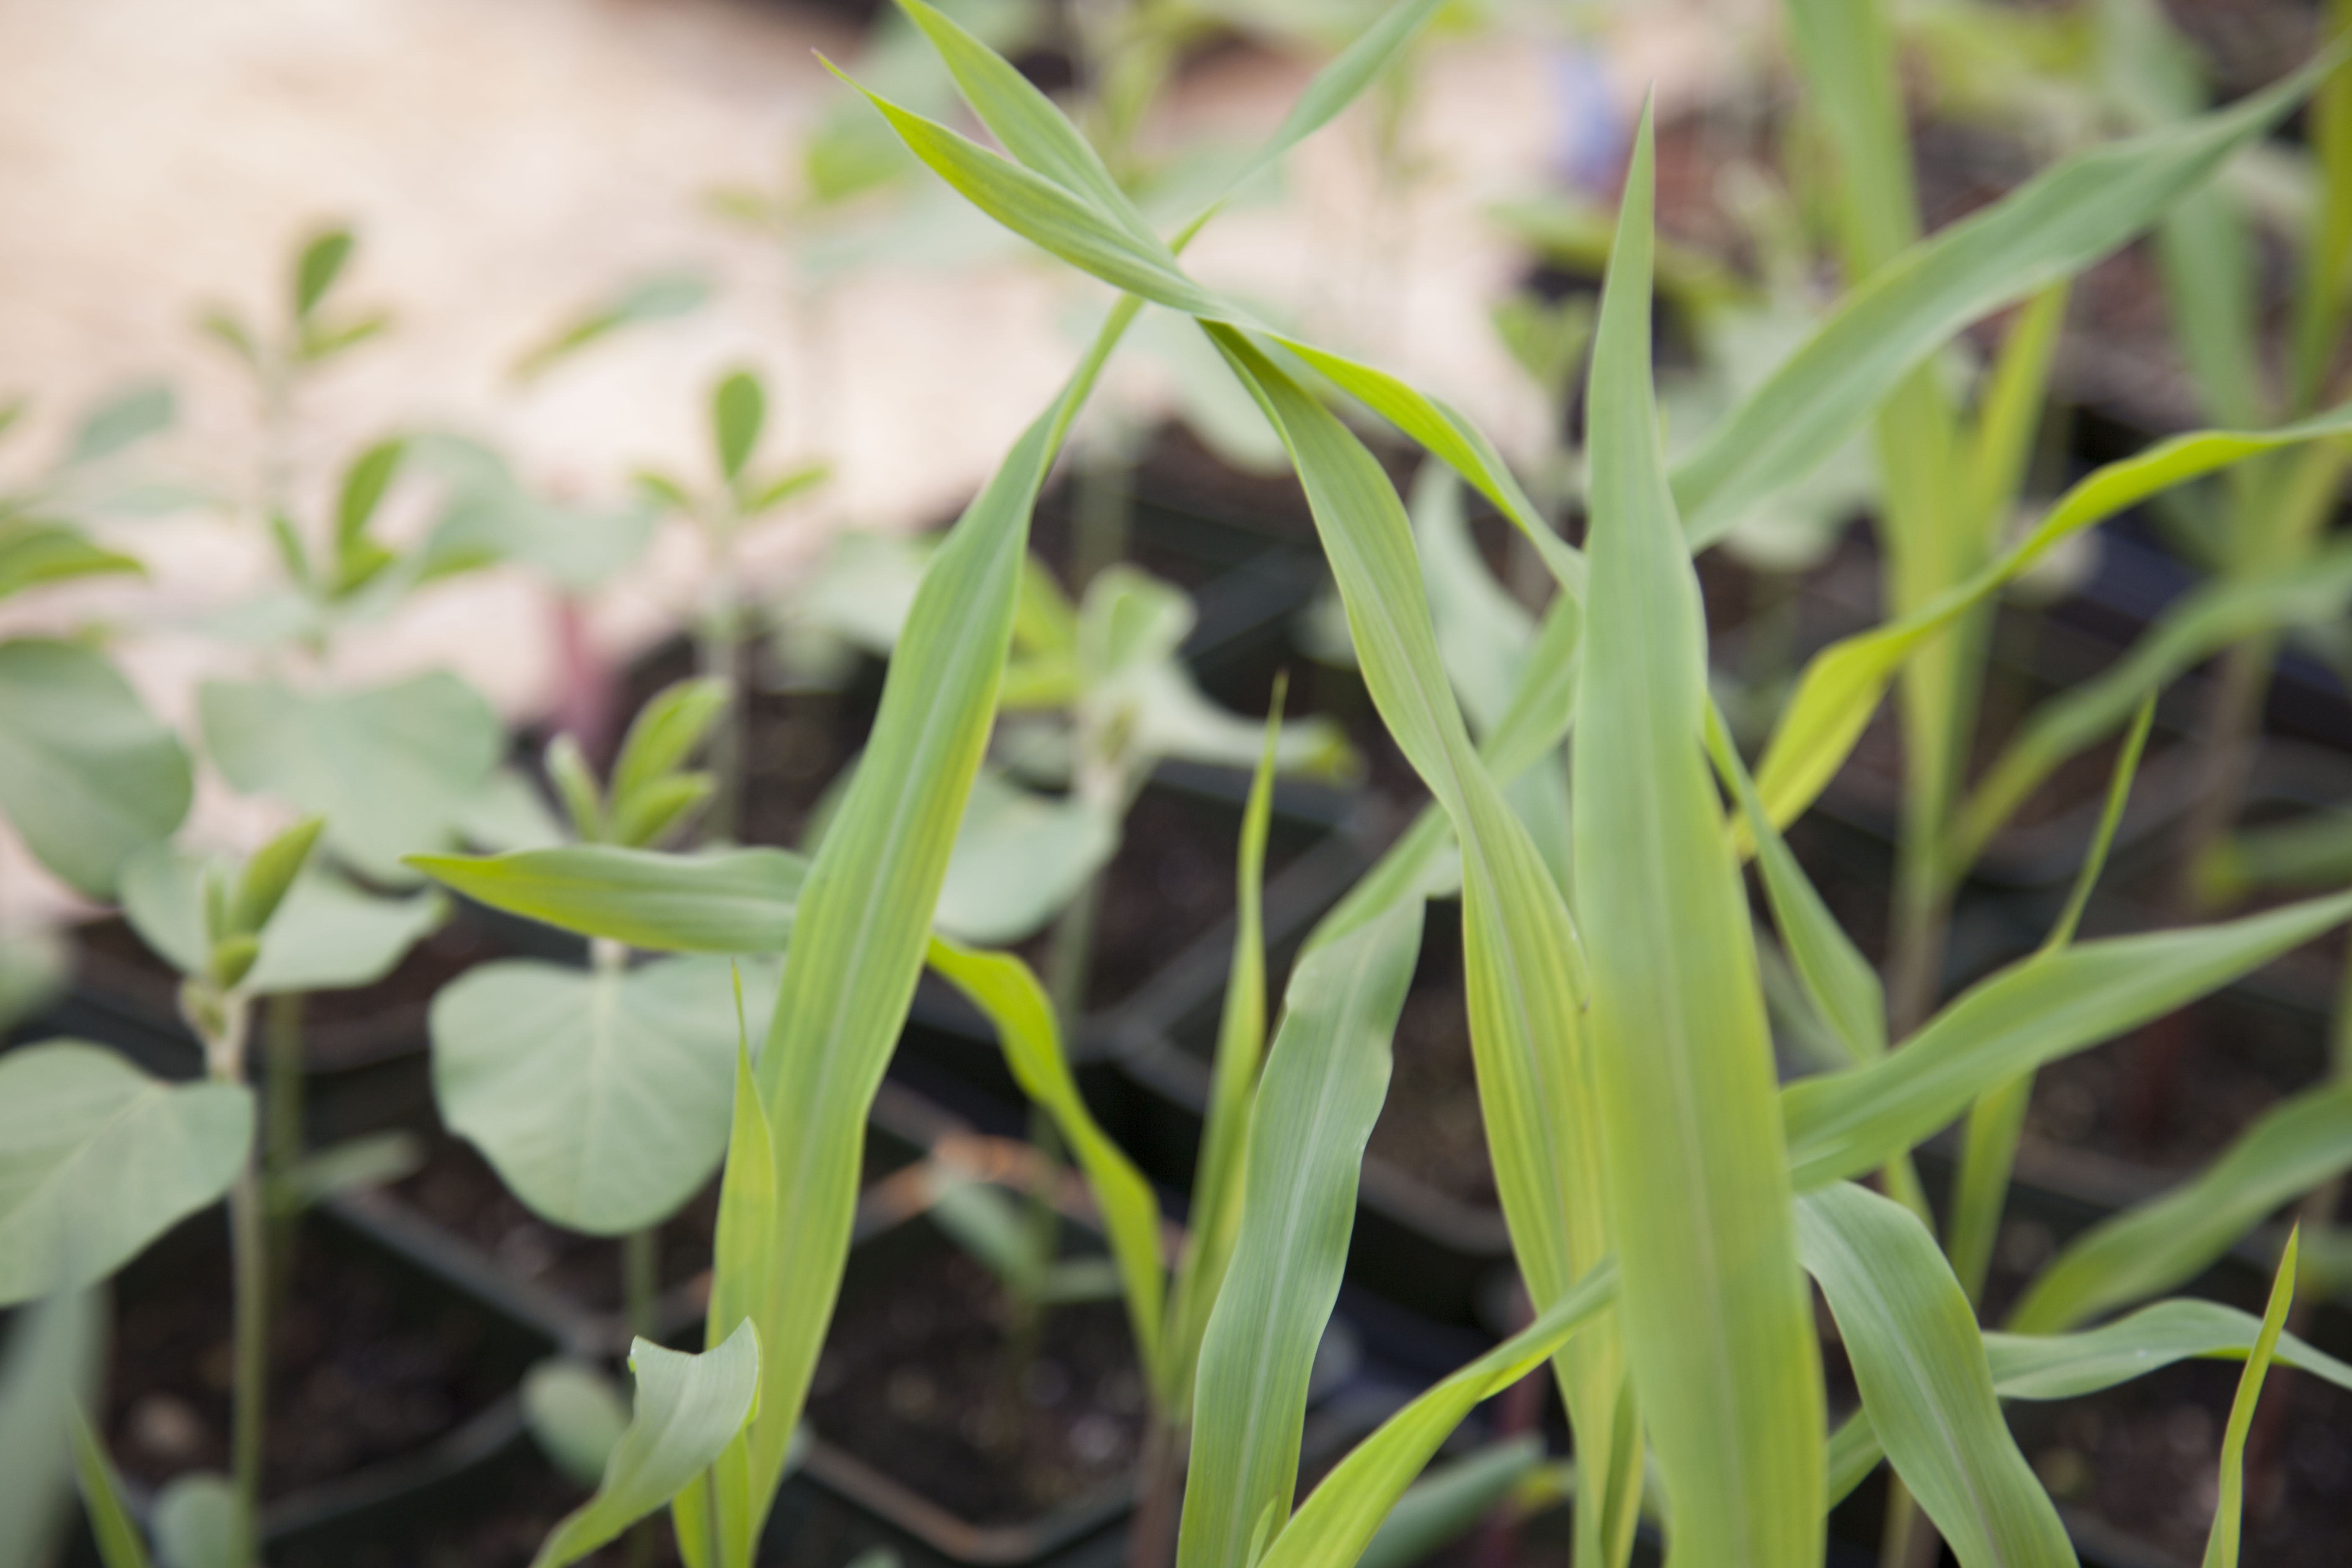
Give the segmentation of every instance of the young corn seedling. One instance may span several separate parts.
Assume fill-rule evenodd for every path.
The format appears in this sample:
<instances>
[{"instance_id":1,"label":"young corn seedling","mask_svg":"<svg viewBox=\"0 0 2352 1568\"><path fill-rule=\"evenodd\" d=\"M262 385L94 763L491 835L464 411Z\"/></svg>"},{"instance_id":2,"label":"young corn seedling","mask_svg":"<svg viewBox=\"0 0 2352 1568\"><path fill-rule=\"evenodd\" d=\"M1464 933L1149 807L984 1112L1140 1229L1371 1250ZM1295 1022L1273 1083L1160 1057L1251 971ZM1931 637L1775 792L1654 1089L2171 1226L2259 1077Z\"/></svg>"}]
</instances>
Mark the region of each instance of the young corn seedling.
<instances>
[{"instance_id":1,"label":"young corn seedling","mask_svg":"<svg viewBox=\"0 0 2352 1568\"><path fill-rule=\"evenodd\" d=\"M703 535L709 559L707 596L696 621L698 672L727 696L710 739L709 763L715 788L704 817L706 836L715 841L730 842L739 835L745 770L745 706L751 676L744 658L757 633L740 564L740 539L744 528L769 517L823 482L829 470L824 463L809 463L763 476L750 469L767 419L767 396L762 382L752 372L738 371L719 381L710 396L710 430L718 484L700 493L673 477L650 470L638 476L639 486L661 507L690 521Z\"/></svg>"},{"instance_id":2,"label":"young corn seedling","mask_svg":"<svg viewBox=\"0 0 2352 1568\"><path fill-rule=\"evenodd\" d=\"M1877 984L1782 853L1765 858L1775 905L1818 1007L1853 1028L1856 1065L1780 1089L1773 1082L1751 931L1733 849L1811 797L1906 656L1943 620L1904 618L1803 685L1767 760L1770 792L1749 787L1718 741L1747 823L1736 836L1707 772L1705 652L1687 553L1834 450L1959 326L2113 245L2287 105L2303 81L2177 138L2154 138L2074 165L1895 263L1889 279L1839 311L1675 474L1661 457L1648 372L1650 141L1643 127L1594 349L1591 560L1529 529L1585 622L1557 613L1511 716L1476 752L1448 691L1402 506L1371 457L1256 343L1271 338L1426 442L1525 526L1530 508L1468 427L1391 377L1260 328L1150 247L1053 123L975 58L967 94L1025 175L927 121L893 114L908 142L992 216L1111 281L1200 318L1284 436L1316 511L1375 700L1443 812L1403 847L1427 856L1450 825L1460 843L1474 1038L1506 1209L1538 1311L1536 1328L1437 1389L1365 1445L1290 1519L1305 1356L1336 1291L1361 1139L1377 1110L1426 862L1400 853L1334 914L1303 957L1261 1082L1234 1258L1202 1342L1180 1562L1347 1562L1460 1414L1556 1352L1579 1444L1580 1559L1625 1560L1646 1452L1670 1500L1669 1549L1676 1561L1801 1564L1820 1559L1823 1510L1885 1456L1964 1563L2071 1561L2063 1527L2000 1420L1998 1399L2021 1388L2016 1354L2075 1355L2076 1346L2021 1346L1999 1368L1935 1239L1911 1209L1854 1186L2021 1070L2137 1026L2352 915L2352 898L2323 899L2226 926L2064 947L1985 980L1889 1052ZM1565 726L1564 669L1577 716L1575 924L1497 785ZM1995 581L2122 498L2249 453L2238 441L2215 439L2105 476L1984 574ZM1828 1443L1801 1268L1822 1284L1855 1364L1866 1414ZM2254 1335L2195 1311L2206 1336L2186 1353L2225 1354ZM2126 184L2131 197L2086 215L2077 187ZM1931 607L1946 620L1989 592L1981 578ZM2122 1342L2155 1343L2158 1325L2134 1322Z\"/></svg>"}]
</instances>

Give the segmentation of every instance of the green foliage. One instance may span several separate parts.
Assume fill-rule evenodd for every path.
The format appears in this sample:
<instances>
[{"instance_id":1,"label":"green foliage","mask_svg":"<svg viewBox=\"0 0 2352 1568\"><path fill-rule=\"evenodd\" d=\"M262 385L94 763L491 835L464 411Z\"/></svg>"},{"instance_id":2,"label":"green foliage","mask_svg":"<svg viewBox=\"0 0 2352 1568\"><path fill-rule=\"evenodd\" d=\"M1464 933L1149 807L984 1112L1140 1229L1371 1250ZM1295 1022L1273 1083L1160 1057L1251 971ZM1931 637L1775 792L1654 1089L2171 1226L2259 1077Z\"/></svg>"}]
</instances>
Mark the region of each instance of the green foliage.
<instances>
[{"instance_id":1,"label":"green foliage","mask_svg":"<svg viewBox=\"0 0 2352 1568\"><path fill-rule=\"evenodd\" d=\"M0 809L41 863L79 891L95 898L110 897L124 863L143 847L169 838L186 813L194 790L188 759L173 733L152 716L122 677L99 653L65 642L22 639L0 644Z\"/></svg>"}]
</instances>

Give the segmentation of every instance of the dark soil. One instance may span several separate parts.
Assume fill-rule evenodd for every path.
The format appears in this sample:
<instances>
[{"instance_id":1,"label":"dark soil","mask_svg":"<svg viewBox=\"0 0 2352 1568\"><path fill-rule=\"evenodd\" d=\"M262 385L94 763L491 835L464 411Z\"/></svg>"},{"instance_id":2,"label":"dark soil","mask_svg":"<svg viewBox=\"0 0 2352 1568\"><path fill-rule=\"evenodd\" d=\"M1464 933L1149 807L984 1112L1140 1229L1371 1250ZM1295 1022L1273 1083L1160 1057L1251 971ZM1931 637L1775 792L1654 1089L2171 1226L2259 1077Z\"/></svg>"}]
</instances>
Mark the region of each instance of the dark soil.
<instances>
[{"instance_id":1,"label":"dark soil","mask_svg":"<svg viewBox=\"0 0 2352 1568\"><path fill-rule=\"evenodd\" d=\"M413 1515L394 1540L380 1530L339 1532L331 1542L270 1549L269 1560L282 1568L411 1568L421 1563L436 1568L527 1568L551 1529L588 1497L589 1490L536 1465L526 1474L499 1485L495 1504L486 1509L425 1507ZM679 1561L665 1513L649 1520L655 1550L641 1568L670 1568ZM632 1562L626 1536L580 1560L590 1568L622 1568Z\"/></svg>"},{"instance_id":2,"label":"dark soil","mask_svg":"<svg viewBox=\"0 0 2352 1568\"><path fill-rule=\"evenodd\" d=\"M1234 912L1238 897L1236 869L1241 819L1239 809L1171 790L1146 789L1129 814L1118 853L1107 869L1091 942L1086 1004L1087 1011L1101 1011L1125 1001L1171 961ZM1270 831L1265 869L1268 881L1278 876L1312 842L1308 834L1277 823ZM1051 929L1019 950L1044 974Z\"/></svg>"},{"instance_id":3,"label":"dark soil","mask_svg":"<svg viewBox=\"0 0 2352 1568\"><path fill-rule=\"evenodd\" d=\"M2215 1503L2219 1449L2242 1366L2228 1361L2179 1363L2112 1390L2037 1414L2024 1451L2055 1495L2188 1564L2200 1561ZM2352 1394L2292 1369L2273 1366L2255 1428L2272 1420L2276 1433L2264 1458L2249 1467L2242 1560L2268 1568L2335 1568L2352 1560Z\"/></svg>"},{"instance_id":4,"label":"dark soil","mask_svg":"<svg viewBox=\"0 0 2352 1568\"><path fill-rule=\"evenodd\" d=\"M274 1321L264 1495L281 1496L429 1445L509 1390L520 1372L507 1331L480 1310L403 1278L392 1267L312 1226L298 1239L288 1301ZM121 1275L105 1423L110 1450L127 1476L151 1487L191 1468L227 1468L233 1358L231 1291L225 1226L216 1211L188 1223Z\"/></svg>"},{"instance_id":5,"label":"dark soil","mask_svg":"<svg viewBox=\"0 0 2352 1568\"><path fill-rule=\"evenodd\" d=\"M1367 1151L1453 1200L1479 1208L1496 1208L1498 1202L1479 1108L1462 973L1458 921L1449 906L1433 906L1418 968L1396 1029L1390 1089Z\"/></svg>"},{"instance_id":6,"label":"dark soil","mask_svg":"<svg viewBox=\"0 0 2352 1568\"><path fill-rule=\"evenodd\" d=\"M623 1248L619 1240L569 1231L541 1219L501 1184L494 1170L470 1144L444 1133L434 1139L425 1165L388 1190L448 1231L496 1258L513 1277L550 1289L592 1310L618 1310L623 1303ZM695 1279L710 1268L719 1187L716 1177L661 1226L658 1281L665 1290Z\"/></svg>"},{"instance_id":7,"label":"dark soil","mask_svg":"<svg viewBox=\"0 0 2352 1568\"><path fill-rule=\"evenodd\" d=\"M974 1525L1006 1525L1036 1520L1115 1482L1137 1463L1147 1423L1146 1396L1120 1303L1106 1301L1048 1310L1039 1331L1037 1352L1024 1371L1012 1370L1005 1351L1006 1302L993 1277L971 1258L941 1247L908 1260L894 1279L862 1290L851 1280L817 1369L808 1406L813 1426L825 1440Z\"/></svg>"}]
</instances>

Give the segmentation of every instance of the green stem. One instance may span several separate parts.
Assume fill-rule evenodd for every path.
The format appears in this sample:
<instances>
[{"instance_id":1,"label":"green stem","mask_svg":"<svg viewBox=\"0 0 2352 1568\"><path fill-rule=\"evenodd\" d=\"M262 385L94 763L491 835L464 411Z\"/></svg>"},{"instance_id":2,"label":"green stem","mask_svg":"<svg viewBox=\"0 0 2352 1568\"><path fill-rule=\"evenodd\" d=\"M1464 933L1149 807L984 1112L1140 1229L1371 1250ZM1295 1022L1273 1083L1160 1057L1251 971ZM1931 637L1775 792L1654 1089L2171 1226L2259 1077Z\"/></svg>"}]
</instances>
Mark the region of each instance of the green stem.
<instances>
[{"instance_id":1,"label":"green stem","mask_svg":"<svg viewBox=\"0 0 2352 1568\"><path fill-rule=\"evenodd\" d=\"M269 1267L268 1218L258 1151L250 1145L228 1195L231 1250L234 1362L231 1448L233 1505L227 1561L231 1568L252 1568L257 1563L268 1385ZM208 1075L215 1081L243 1084L247 1078L247 1004L241 995L222 995L192 980L184 993L185 1013L197 1027L205 1049Z\"/></svg>"},{"instance_id":2,"label":"green stem","mask_svg":"<svg viewBox=\"0 0 2352 1568\"><path fill-rule=\"evenodd\" d=\"M294 1173L303 1157L305 1145L303 1031L305 997L298 992L268 996L263 1007L264 1088L262 1149L262 1177L268 1217L269 1250L273 1264L271 1288L273 1298L282 1300L289 1283L293 1240L300 1212L290 1200Z\"/></svg>"},{"instance_id":3,"label":"green stem","mask_svg":"<svg viewBox=\"0 0 2352 1568\"><path fill-rule=\"evenodd\" d=\"M1077 464L1074 501L1074 530L1070 589L1074 596L1082 595L1087 584L1103 570L1123 559L1128 552L1131 506L1129 480L1129 468L1122 439L1113 435L1089 447Z\"/></svg>"},{"instance_id":4,"label":"green stem","mask_svg":"<svg viewBox=\"0 0 2352 1568\"><path fill-rule=\"evenodd\" d=\"M1947 1252L1955 1274L1972 1305L1979 1308L2034 1079L2029 1072L1980 1097L1969 1113L1954 1187Z\"/></svg>"},{"instance_id":5,"label":"green stem","mask_svg":"<svg viewBox=\"0 0 2352 1568\"><path fill-rule=\"evenodd\" d=\"M713 793L703 815L701 835L705 842L734 842L740 836L749 693L745 679L743 622L746 616L733 544L733 528L730 521L713 527L715 601L705 618L698 642L698 662L701 675L726 681L727 696L707 740L707 765L714 782Z\"/></svg>"},{"instance_id":6,"label":"green stem","mask_svg":"<svg viewBox=\"0 0 2352 1568\"><path fill-rule=\"evenodd\" d=\"M633 1335L651 1339L656 1336L659 1287L659 1247L660 1228L657 1223L626 1234L621 1241L625 1307L627 1324Z\"/></svg>"}]
</instances>

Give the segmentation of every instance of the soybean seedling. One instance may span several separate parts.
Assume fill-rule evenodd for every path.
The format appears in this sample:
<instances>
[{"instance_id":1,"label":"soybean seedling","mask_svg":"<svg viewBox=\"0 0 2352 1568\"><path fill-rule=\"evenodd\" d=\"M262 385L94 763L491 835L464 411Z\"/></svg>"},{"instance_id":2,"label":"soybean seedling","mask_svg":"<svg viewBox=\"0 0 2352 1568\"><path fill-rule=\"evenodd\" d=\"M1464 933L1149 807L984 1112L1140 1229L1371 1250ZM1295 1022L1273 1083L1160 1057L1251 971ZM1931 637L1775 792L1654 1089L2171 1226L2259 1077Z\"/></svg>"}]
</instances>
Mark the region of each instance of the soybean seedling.
<instances>
[{"instance_id":1,"label":"soybean seedling","mask_svg":"<svg viewBox=\"0 0 2352 1568\"><path fill-rule=\"evenodd\" d=\"M672 476L650 470L637 476L641 489L663 508L691 521L703 537L710 560L704 597L696 618L699 674L722 684L729 696L711 735L710 767L716 788L703 820L709 837L730 842L739 832L746 762L743 753L749 671L744 658L755 633L754 608L742 577L739 546L742 531L821 484L830 470L820 461L762 475L750 468L767 420L768 398L761 380L750 371L737 371L719 380L710 394L709 426L717 484L698 489Z\"/></svg>"}]
</instances>

